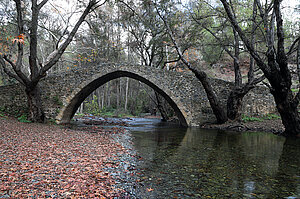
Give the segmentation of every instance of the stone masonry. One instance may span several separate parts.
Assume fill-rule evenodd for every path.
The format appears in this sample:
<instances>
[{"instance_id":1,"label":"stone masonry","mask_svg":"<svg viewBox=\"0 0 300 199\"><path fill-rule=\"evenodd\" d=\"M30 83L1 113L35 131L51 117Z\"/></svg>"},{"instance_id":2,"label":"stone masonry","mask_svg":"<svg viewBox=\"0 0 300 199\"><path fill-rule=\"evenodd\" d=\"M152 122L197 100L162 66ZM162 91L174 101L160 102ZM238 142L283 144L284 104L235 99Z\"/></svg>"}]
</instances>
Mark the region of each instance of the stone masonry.
<instances>
[{"instance_id":1,"label":"stone masonry","mask_svg":"<svg viewBox=\"0 0 300 199\"><path fill-rule=\"evenodd\" d=\"M150 67L134 65L124 65L108 63L91 64L81 68L74 68L64 72L50 74L40 82L42 92L43 104L47 119L55 119L57 123L69 123L79 106L90 93L100 86L113 79L121 77L128 77L136 79L146 84L162 95L170 104L174 109L182 125L189 126L198 126L206 122L214 122L215 118L210 107L206 94L201 84L192 73L185 73L158 69ZM250 92L244 99L244 104L243 111L245 115L251 116L264 115L270 113L276 112L274 101L267 88L263 87L257 87ZM19 84L0 87L0 108L10 112L17 112L24 111L27 106L24 90ZM217 94L225 105L232 83L217 79L211 79L211 82Z\"/></svg>"}]
</instances>

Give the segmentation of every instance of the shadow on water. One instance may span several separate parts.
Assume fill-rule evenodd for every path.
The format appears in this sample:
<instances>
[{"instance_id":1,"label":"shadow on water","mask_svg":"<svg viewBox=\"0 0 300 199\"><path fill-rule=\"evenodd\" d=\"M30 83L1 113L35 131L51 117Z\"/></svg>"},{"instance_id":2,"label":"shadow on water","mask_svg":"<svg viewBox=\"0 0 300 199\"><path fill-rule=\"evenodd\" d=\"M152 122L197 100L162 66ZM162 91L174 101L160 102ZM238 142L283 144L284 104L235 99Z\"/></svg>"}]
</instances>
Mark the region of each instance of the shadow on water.
<instances>
[{"instance_id":1,"label":"shadow on water","mask_svg":"<svg viewBox=\"0 0 300 199\"><path fill-rule=\"evenodd\" d=\"M205 130L197 128L178 128L168 124L154 123L150 124L146 122L144 129L141 121L136 127L130 127L134 138L134 146L139 156L143 158L137 168L141 175L136 197L141 198L236 198L300 198L300 173L299 169L300 165L300 145L299 140L291 140L266 133L238 133L209 130Z\"/></svg>"},{"instance_id":2,"label":"shadow on water","mask_svg":"<svg viewBox=\"0 0 300 199\"><path fill-rule=\"evenodd\" d=\"M293 195L288 198L300 198L300 143L300 139L292 139L290 138L285 140L283 147L282 153L279 160L278 170L276 174L275 179L274 191L276 195L276 196L280 196L284 194L287 195L291 192L294 193Z\"/></svg>"}]
</instances>

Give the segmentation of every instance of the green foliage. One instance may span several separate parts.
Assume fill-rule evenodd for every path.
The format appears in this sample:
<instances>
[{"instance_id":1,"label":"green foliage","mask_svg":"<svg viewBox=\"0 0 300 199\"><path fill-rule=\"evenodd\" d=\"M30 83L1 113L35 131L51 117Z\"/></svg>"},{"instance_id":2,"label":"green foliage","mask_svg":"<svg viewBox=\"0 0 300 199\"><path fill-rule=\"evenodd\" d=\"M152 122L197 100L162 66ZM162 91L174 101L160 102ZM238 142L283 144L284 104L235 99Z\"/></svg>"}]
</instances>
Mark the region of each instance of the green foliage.
<instances>
[{"instance_id":1,"label":"green foliage","mask_svg":"<svg viewBox=\"0 0 300 199\"><path fill-rule=\"evenodd\" d=\"M268 114L262 118L270 120L275 119L281 119L281 117L279 115L275 114Z\"/></svg>"},{"instance_id":2,"label":"green foliage","mask_svg":"<svg viewBox=\"0 0 300 199\"><path fill-rule=\"evenodd\" d=\"M60 111L60 109L58 108L56 108L55 112L58 114Z\"/></svg>"},{"instance_id":3,"label":"green foliage","mask_svg":"<svg viewBox=\"0 0 300 199\"><path fill-rule=\"evenodd\" d=\"M5 108L0 106L0 117L6 117L5 114Z\"/></svg>"},{"instance_id":4,"label":"green foliage","mask_svg":"<svg viewBox=\"0 0 300 199\"><path fill-rule=\"evenodd\" d=\"M105 107L101 109L99 107L97 103L96 105L96 102L92 100L92 102L91 103L87 103L85 104L86 108L84 112L85 112L85 114L81 113L76 114L79 116L83 116L86 114L91 114L96 116L109 117L121 117L119 118L126 117L134 117L133 115L124 110L120 109L118 109L118 110L112 107Z\"/></svg>"},{"instance_id":5,"label":"green foliage","mask_svg":"<svg viewBox=\"0 0 300 199\"><path fill-rule=\"evenodd\" d=\"M17 118L19 122L26 123L30 123L32 122L27 119L27 115L25 114L23 114Z\"/></svg>"},{"instance_id":6,"label":"green foliage","mask_svg":"<svg viewBox=\"0 0 300 199\"><path fill-rule=\"evenodd\" d=\"M122 114L118 114L117 116L118 118L122 118L135 117L133 115L125 113L120 113Z\"/></svg>"},{"instance_id":7,"label":"green foliage","mask_svg":"<svg viewBox=\"0 0 300 199\"><path fill-rule=\"evenodd\" d=\"M299 89L291 89L292 92L299 92Z\"/></svg>"},{"instance_id":8,"label":"green foliage","mask_svg":"<svg viewBox=\"0 0 300 199\"><path fill-rule=\"evenodd\" d=\"M56 120L51 118L49 120L48 118L48 123L51 124L56 125Z\"/></svg>"},{"instance_id":9,"label":"green foliage","mask_svg":"<svg viewBox=\"0 0 300 199\"><path fill-rule=\"evenodd\" d=\"M213 64L218 62L222 56L224 51L219 42L209 33L205 34L204 33L205 40L201 41L203 42L202 46L201 51L203 58L204 61L210 64Z\"/></svg>"},{"instance_id":10,"label":"green foliage","mask_svg":"<svg viewBox=\"0 0 300 199\"><path fill-rule=\"evenodd\" d=\"M242 121L247 122L256 121L260 121L260 122L264 120L261 118L254 117L248 116L243 116Z\"/></svg>"},{"instance_id":11,"label":"green foliage","mask_svg":"<svg viewBox=\"0 0 300 199\"><path fill-rule=\"evenodd\" d=\"M265 120L281 119L281 117L280 116L276 114L270 114L272 113L268 114L264 116L260 117L256 117L246 116L245 115L242 117L242 121L246 122L257 121L261 122Z\"/></svg>"},{"instance_id":12,"label":"green foliage","mask_svg":"<svg viewBox=\"0 0 300 199\"><path fill-rule=\"evenodd\" d=\"M86 115L82 113L76 113L76 116L81 116L79 117Z\"/></svg>"},{"instance_id":13,"label":"green foliage","mask_svg":"<svg viewBox=\"0 0 300 199\"><path fill-rule=\"evenodd\" d=\"M97 98L98 97L94 96L94 99L89 102L85 101L85 112L93 115L100 115L101 113L101 111L97 102Z\"/></svg>"},{"instance_id":14,"label":"green foliage","mask_svg":"<svg viewBox=\"0 0 300 199\"><path fill-rule=\"evenodd\" d=\"M0 105L0 117L4 117L11 116L17 118L24 119L28 114L28 107L26 107L14 105L14 107L1 107Z\"/></svg>"},{"instance_id":15,"label":"green foliage","mask_svg":"<svg viewBox=\"0 0 300 199\"><path fill-rule=\"evenodd\" d=\"M57 95L53 97L53 99L54 103L60 106L64 105L63 104L59 97L59 95L58 97Z\"/></svg>"},{"instance_id":16,"label":"green foliage","mask_svg":"<svg viewBox=\"0 0 300 199\"><path fill-rule=\"evenodd\" d=\"M0 106L0 117L5 117L5 108Z\"/></svg>"}]
</instances>

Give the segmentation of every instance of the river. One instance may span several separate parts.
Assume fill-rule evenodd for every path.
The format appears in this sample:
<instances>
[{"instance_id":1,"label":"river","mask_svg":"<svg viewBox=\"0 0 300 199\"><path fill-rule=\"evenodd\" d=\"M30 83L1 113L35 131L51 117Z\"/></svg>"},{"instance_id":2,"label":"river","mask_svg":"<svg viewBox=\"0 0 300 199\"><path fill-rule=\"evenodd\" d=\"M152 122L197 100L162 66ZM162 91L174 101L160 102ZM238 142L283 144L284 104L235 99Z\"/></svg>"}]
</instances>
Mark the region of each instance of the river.
<instances>
[{"instance_id":1,"label":"river","mask_svg":"<svg viewBox=\"0 0 300 199\"><path fill-rule=\"evenodd\" d=\"M156 198L300 198L300 140L288 139L268 133L262 133L256 132L246 133L228 132L212 130L206 130L198 128L181 128L164 123L157 119L137 119L130 121L130 128L133 138L133 145L141 159L137 169L141 174L141 190L137 191L137 197Z\"/></svg>"},{"instance_id":2,"label":"river","mask_svg":"<svg viewBox=\"0 0 300 199\"><path fill-rule=\"evenodd\" d=\"M287 198L291 199L296 198L300 198L300 139L288 139L268 133L258 132L229 132L214 130L208 130L197 128L181 128L178 126L160 122L160 119L150 119L135 118L125 121L130 124L127 128L131 133L133 147L139 157L135 169L137 185L132 188L131 195L132 198Z\"/></svg>"}]
</instances>

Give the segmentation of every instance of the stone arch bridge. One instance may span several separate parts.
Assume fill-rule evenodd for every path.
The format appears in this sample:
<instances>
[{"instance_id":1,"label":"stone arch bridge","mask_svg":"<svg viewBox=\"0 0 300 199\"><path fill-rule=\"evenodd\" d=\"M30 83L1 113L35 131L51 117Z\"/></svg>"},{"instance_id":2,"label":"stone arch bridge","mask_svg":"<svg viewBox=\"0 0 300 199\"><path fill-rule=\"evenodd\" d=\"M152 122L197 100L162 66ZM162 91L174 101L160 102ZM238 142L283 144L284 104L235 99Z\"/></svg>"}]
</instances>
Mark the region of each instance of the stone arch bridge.
<instances>
[{"instance_id":1,"label":"stone arch bridge","mask_svg":"<svg viewBox=\"0 0 300 199\"><path fill-rule=\"evenodd\" d=\"M192 73L185 73L158 69L144 66L106 63L100 64L89 64L79 69L75 68L62 72L50 74L41 81L41 85L43 105L47 118L55 119L57 123L68 123L71 119L80 105L89 94L102 85L114 79L122 77L129 77L143 82L162 95L174 109L182 125L187 126L198 126L206 122L211 122L215 120L204 90L201 84ZM274 105L273 98L265 88L260 87L249 93L244 104L244 112L249 115L264 114L274 111ZM0 86L0 108L10 111L22 111L27 105L23 89L18 85ZM225 104L231 84L222 80L215 79L211 79L211 82L223 104Z\"/></svg>"}]
</instances>

